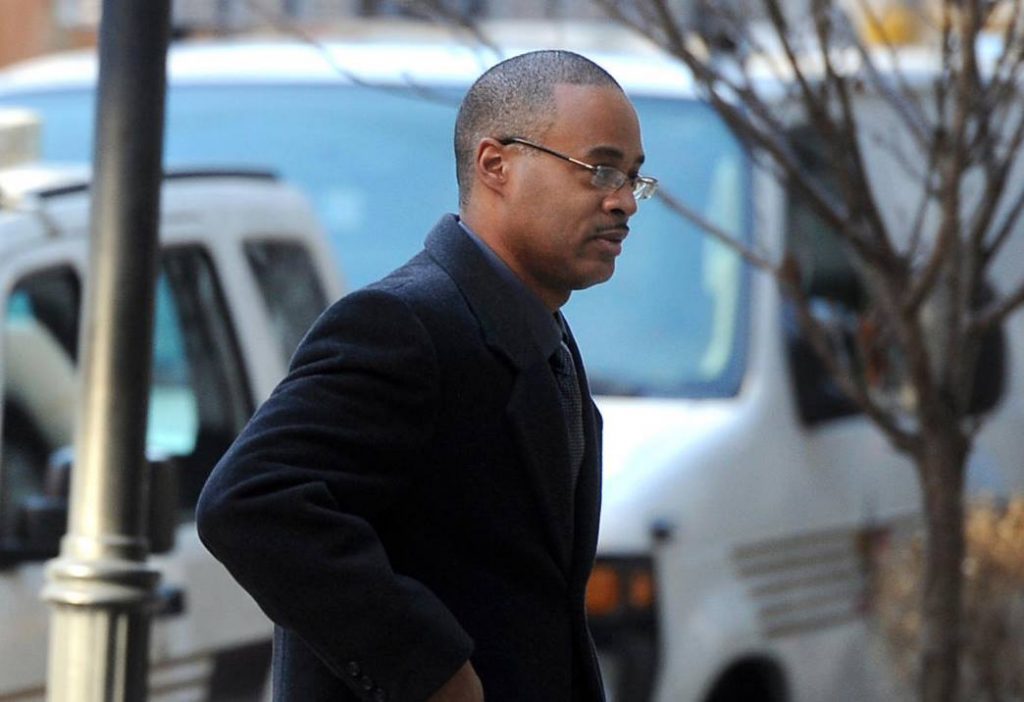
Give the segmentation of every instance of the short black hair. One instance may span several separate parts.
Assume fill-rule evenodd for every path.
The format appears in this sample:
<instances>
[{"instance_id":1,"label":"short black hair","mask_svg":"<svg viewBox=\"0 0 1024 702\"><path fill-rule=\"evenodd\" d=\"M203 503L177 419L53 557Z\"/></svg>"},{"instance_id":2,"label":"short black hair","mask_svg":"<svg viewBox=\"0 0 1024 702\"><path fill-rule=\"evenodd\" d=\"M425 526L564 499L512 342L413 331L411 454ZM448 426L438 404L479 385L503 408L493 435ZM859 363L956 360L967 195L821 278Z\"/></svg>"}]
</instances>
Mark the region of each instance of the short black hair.
<instances>
[{"instance_id":1,"label":"short black hair","mask_svg":"<svg viewBox=\"0 0 1024 702\"><path fill-rule=\"evenodd\" d=\"M591 60L573 52L564 50L541 50L514 56L495 65L479 77L469 89L461 104L455 124L454 142L460 205L466 204L471 186L476 146L485 137L505 138L513 136L537 138L554 120L554 87L559 84L605 86L623 90L610 74Z\"/></svg>"}]
</instances>

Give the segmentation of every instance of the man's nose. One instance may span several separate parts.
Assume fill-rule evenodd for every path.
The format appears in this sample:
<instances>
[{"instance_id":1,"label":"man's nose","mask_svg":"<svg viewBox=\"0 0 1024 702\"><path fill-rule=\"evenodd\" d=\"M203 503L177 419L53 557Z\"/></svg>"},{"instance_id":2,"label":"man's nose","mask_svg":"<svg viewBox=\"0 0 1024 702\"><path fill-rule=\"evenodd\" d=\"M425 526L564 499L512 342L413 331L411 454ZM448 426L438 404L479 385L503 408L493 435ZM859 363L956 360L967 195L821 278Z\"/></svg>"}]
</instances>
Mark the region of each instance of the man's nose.
<instances>
[{"instance_id":1,"label":"man's nose","mask_svg":"<svg viewBox=\"0 0 1024 702\"><path fill-rule=\"evenodd\" d=\"M633 193L633 188L631 183L628 181L618 189L608 194L604 201L605 210L612 213L621 213L628 217L636 213L638 206L637 201Z\"/></svg>"}]
</instances>

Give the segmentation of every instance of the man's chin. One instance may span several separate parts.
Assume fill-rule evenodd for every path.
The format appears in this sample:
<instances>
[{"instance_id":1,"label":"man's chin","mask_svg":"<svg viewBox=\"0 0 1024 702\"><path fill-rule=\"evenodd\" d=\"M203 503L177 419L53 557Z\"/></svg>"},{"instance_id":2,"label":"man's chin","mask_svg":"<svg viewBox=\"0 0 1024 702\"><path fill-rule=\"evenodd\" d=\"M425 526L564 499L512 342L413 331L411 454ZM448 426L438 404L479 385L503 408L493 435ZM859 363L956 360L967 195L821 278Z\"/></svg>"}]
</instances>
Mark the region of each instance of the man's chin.
<instances>
[{"instance_id":1,"label":"man's chin","mask_svg":"<svg viewBox=\"0 0 1024 702\"><path fill-rule=\"evenodd\" d=\"M606 282L613 277L615 266L614 259L603 263L600 270L596 270L591 274L580 280L573 288L575 290L582 290Z\"/></svg>"}]
</instances>

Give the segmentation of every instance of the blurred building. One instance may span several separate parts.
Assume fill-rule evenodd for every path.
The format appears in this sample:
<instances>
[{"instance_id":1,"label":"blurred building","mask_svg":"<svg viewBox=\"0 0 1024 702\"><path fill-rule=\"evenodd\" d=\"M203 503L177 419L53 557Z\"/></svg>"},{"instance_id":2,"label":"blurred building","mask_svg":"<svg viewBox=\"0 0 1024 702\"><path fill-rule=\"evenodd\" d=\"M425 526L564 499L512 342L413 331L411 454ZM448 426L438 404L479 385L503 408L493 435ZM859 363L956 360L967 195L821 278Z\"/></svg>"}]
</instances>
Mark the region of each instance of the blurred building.
<instances>
[{"instance_id":1,"label":"blurred building","mask_svg":"<svg viewBox=\"0 0 1024 702\"><path fill-rule=\"evenodd\" d=\"M230 30L261 25L268 14L282 15L299 22L313 25L332 22L347 16L396 16L426 19L436 18L444 12L474 18L596 18L604 15L592 0L175 0L176 22Z\"/></svg>"},{"instance_id":2,"label":"blurred building","mask_svg":"<svg viewBox=\"0 0 1024 702\"><path fill-rule=\"evenodd\" d=\"M399 16L424 19L437 19L446 13L481 18L594 18L604 16L593 0L174 0L174 25L181 31L228 33L257 30L267 25L272 17L281 17L309 27L329 25L349 16ZM95 27L98 23L101 0L48 0L55 5L56 20L62 26Z\"/></svg>"},{"instance_id":3,"label":"blurred building","mask_svg":"<svg viewBox=\"0 0 1024 702\"><path fill-rule=\"evenodd\" d=\"M179 35L223 35L288 29L296 25L309 32L329 32L350 17L389 17L441 21L455 17L470 19L508 19L593 20L607 17L595 0L172 0L175 32ZM95 44L103 0L0 0L0 66L44 53ZM702 5L696 0L668 0L668 4L683 16L691 13L690 22L695 29L706 32L715 30L697 10ZM811 0L783 0L785 6L798 7ZM924 0L886 0L899 3ZM738 0L723 0L725 6Z\"/></svg>"},{"instance_id":4,"label":"blurred building","mask_svg":"<svg viewBox=\"0 0 1024 702\"><path fill-rule=\"evenodd\" d=\"M173 0L173 20L177 33L228 34L266 29L283 20L314 29L335 24L349 16L390 16L423 19L439 19L445 14L476 18L505 18L590 19L602 17L604 13L590 0ZM0 65L48 52L95 43L102 0L0 0Z\"/></svg>"},{"instance_id":5,"label":"blurred building","mask_svg":"<svg viewBox=\"0 0 1024 702\"><path fill-rule=\"evenodd\" d=\"M54 4L59 0L0 0L0 66L20 59L63 48L69 48L89 41L88 36L89 32L82 33L77 29L57 21Z\"/></svg>"}]
</instances>

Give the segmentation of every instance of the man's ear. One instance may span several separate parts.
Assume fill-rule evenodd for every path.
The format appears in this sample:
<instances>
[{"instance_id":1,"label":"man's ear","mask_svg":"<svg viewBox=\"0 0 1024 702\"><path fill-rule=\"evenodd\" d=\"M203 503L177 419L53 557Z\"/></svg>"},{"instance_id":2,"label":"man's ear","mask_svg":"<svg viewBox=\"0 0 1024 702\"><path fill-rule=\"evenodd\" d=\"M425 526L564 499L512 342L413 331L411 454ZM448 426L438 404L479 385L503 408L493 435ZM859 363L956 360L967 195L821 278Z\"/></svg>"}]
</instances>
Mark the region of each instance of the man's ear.
<instances>
[{"instance_id":1,"label":"man's ear","mask_svg":"<svg viewBox=\"0 0 1024 702\"><path fill-rule=\"evenodd\" d=\"M507 153L505 147L495 139L488 137L483 139L478 143L475 156L476 180L479 185L499 193L504 190L508 181L510 163L506 158Z\"/></svg>"}]
</instances>

